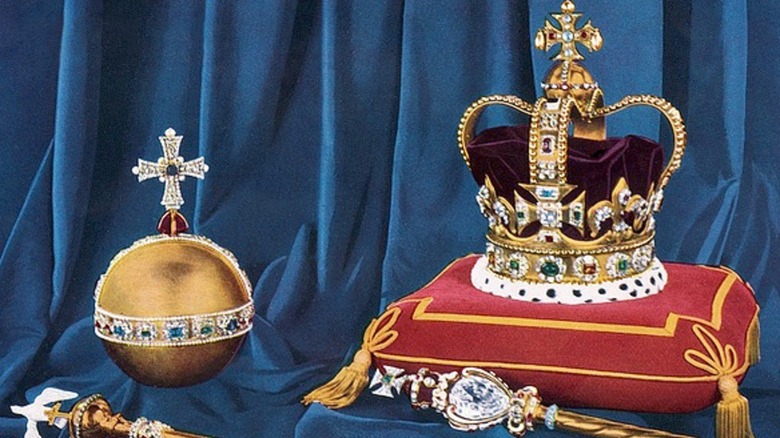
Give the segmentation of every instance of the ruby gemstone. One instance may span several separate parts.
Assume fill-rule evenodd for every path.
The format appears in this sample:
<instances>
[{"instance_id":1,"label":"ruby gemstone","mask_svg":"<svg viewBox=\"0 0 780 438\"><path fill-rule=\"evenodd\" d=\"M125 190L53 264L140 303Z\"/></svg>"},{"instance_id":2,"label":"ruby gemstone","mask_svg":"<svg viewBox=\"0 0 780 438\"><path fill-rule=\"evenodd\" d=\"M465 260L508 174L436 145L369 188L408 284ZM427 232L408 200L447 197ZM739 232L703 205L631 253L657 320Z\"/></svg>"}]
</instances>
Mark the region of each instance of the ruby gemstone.
<instances>
[{"instance_id":1,"label":"ruby gemstone","mask_svg":"<svg viewBox=\"0 0 780 438\"><path fill-rule=\"evenodd\" d=\"M157 229L160 233L172 236L182 233L184 233L188 230L189 226L184 216L176 210L172 209L165 212L163 216L160 219L158 223Z\"/></svg>"}]
</instances>

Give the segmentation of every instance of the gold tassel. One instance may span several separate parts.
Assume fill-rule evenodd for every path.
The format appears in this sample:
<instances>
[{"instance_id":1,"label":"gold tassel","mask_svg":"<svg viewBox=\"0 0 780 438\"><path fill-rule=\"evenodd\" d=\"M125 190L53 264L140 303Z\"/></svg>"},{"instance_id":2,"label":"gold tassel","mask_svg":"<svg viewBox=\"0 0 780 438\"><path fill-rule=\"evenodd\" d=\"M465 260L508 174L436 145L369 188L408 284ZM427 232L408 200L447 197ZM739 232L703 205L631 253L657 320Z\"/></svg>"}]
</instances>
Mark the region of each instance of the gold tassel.
<instances>
[{"instance_id":1,"label":"gold tassel","mask_svg":"<svg viewBox=\"0 0 780 438\"><path fill-rule=\"evenodd\" d=\"M361 348L355 355L351 364L341 369L335 377L328 382L305 395L301 402L307 406L315 402L319 403L331 409L340 409L351 405L367 387L369 379L368 375L372 362L372 353L383 349L393 343L398 336L397 332L391 329L401 312L400 308L395 307L388 310L378 318L373 319L365 331Z\"/></svg>"},{"instance_id":2,"label":"gold tassel","mask_svg":"<svg viewBox=\"0 0 780 438\"><path fill-rule=\"evenodd\" d=\"M718 381L718 387L721 393L722 400L717 404L716 411L716 438L754 438L750 424L748 400L738 392L738 384L732 375L721 377Z\"/></svg>"},{"instance_id":3,"label":"gold tassel","mask_svg":"<svg viewBox=\"0 0 780 438\"><path fill-rule=\"evenodd\" d=\"M303 398L302 403L307 406L315 402L320 403L331 409L339 409L351 405L366 387L368 383L368 374L372 359L371 353L367 350L361 349L355 355L352 363L348 366L342 368L334 378L325 384L309 393Z\"/></svg>"},{"instance_id":4,"label":"gold tassel","mask_svg":"<svg viewBox=\"0 0 780 438\"><path fill-rule=\"evenodd\" d=\"M756 315L751 323L748 331L747 340L748 345L747 352L747 360L750 365L754 365L758 363L760 359L760 326L758 316Z\"/></svg>"}]
</instances>

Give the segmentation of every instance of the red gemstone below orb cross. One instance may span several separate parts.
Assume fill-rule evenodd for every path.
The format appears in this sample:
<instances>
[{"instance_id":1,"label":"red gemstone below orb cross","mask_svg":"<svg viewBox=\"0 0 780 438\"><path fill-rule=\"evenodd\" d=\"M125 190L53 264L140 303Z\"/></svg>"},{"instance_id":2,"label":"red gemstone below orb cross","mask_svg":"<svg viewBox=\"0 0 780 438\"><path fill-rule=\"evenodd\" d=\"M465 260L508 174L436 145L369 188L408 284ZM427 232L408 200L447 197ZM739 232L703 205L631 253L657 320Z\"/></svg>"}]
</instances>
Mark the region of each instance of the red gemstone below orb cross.
<instances>
[{"instance_id":1,"label":"red gemstone below orb cross","mask_svg":"<svg viewBox=\"0 0 780 438\"><path fill-rule=\"evenodd\" d=\"M165 212L158 222L157 229L160 233L165 234L170 236L174 236L181 233L185 233L189 228L188 222L184 216L175 209L172 209Z\"/></svg>"}]
</instances>

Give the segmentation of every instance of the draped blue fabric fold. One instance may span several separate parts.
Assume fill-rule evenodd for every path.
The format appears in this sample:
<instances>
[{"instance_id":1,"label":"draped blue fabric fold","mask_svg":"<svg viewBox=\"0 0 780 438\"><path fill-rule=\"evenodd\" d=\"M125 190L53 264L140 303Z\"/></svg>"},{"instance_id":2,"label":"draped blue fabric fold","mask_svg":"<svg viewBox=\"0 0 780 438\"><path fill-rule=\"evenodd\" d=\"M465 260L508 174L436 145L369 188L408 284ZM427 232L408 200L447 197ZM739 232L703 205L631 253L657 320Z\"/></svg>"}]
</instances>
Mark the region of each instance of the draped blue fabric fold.
<instances>
[{"instance_id":1,"label":"draped blue fabric fold","mask_svg":"<svg viewBox=\"0 0 780 438\"><path fill-rule=\"evenodd\" d=\"M127 2L63 0L0 3L0 204L0 436L22 437L26 423L9 412L11 404L25 404L48 385L87 394L100 392L128 417L149 416L192 431L219 436L458 436L436 414L414 412L405 399L384 400L365 394L353 407L337 412L299 405L300 397L335 373L359 343L364 326L384 305L422 286L453 258L483 250L484 223L473 200L477 189L455 146L455 134L462 111L483 94L514 94L533 102L549 62L546 55L532 50L532 39L545 14L561 6L554 0L513 1L420 0L364 2L331 0L202 2L184 0ZM689 128L689 147L681 170L671 181L659 220L658 251L663 259L729 265L751 282L762 307L763 360L743 382L757 436L769 436L780 427L774 408L780 400L780 288L780 231L779 135L780 59L773 55L773 42L780 41L779 4L768 1L593 0L578 5L604 34L605 48L585 61L612 103L626 94L661 94L682 111ZM256 324L235 361L213 381L175 390L147 387L130 380L110 361L92 330L93 285L116 252L155 230L162 188L150 182L138 185L130 170L138 158L155 159L161 154L157 138L169 126L184 136L181 152L186 159L204 155L211 169L203 182L184 182L184 211L193 229L235 253L255 286ZM596 414L699 436L712 435L714 408L688 416L607 412ZM670 145L666 123L651 111L633 110L609 119L610 135L640 134ZM526 120L507 110L489 110L480 127L522 123ZM508 436L500 428L479 436ZM64 436L64 432L44 429L43 436Z\"/></svg>"}]
</instances>

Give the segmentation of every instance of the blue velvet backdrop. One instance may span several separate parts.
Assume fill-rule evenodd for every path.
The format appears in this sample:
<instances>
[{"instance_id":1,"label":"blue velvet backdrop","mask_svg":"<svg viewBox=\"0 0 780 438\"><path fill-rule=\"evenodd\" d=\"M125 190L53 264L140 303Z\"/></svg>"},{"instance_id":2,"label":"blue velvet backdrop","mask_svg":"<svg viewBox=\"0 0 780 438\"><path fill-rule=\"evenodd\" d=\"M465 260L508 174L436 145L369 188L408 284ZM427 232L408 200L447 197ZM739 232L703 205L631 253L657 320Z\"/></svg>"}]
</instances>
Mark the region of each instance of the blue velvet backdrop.
<instances>
[{"instance_id":1,"label":"blue velvet backdrop","mask_svg":"<svg viewBox=\"0 0 780 438\"><path fill-rule=\"evenodd\" d=\"M382 305L420 287L451 259L482 248L484 223L474 203L475 185L456 149L455 133L460 114L475 98L491 93L513 93L533 102L548 61L542 53L531 53L532 36L546 13L559 8L557 0L461 0L166 2L3 0L0 5L0 245L0 436L21 437L25 422L10 415L9 404L23 404L51 384L86 394L100 391L129 417L147 415L196 431L222 436L402 436L459 435L430 413L414 413L403 398L392 401L365 396L352 408L337 412L298 404L300 396L335 373L360 338L364 326ZM689 148L682 169L672 181L659 222L658 248L663 259L727 264L751 281L762 308L763 362L749 373L743 390L751 399L756 435L771 437L780 426L774 407L780 402L780 302L778 298L780 182L778 178L780 101L779 3L767 0L647 0L625 1L592 0L579 5L603 31L606 47L587 62L612 103L627 93L663 94L683 112L689 125ZM258 313L254 329L236 361L214 380L184 390L144 387L127 378L107 357L91 329L92 288L114 253L155 230L161 187L136 185L130 170L137 157L156 158L161 151L156 137L171 125L184 136L183 156L205 155L212 169L203 183L186 182L184 211L194 229L235 252L253 280ZM701 436L712 435L713 409L690 416L670 416L607 412L599 414ZM639 110L610 120L611 134L635 132L667 141L669 133L656 115ZM514 116L496 109L487 114L485 126L513 122ZM499 427L480 436L507 436Z\"/></svg>"}]
</instances>

